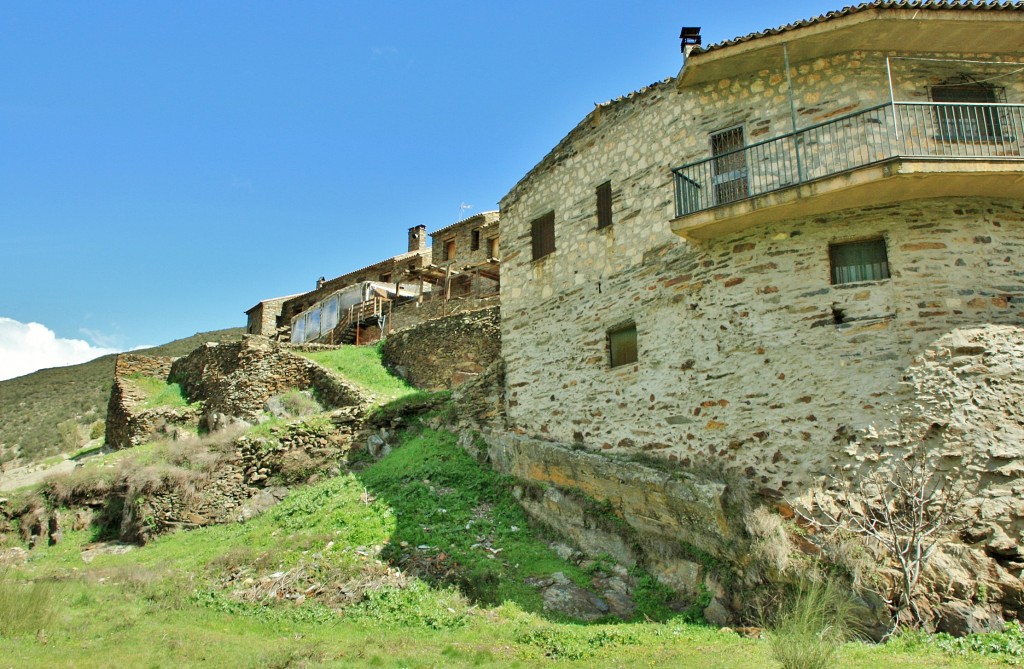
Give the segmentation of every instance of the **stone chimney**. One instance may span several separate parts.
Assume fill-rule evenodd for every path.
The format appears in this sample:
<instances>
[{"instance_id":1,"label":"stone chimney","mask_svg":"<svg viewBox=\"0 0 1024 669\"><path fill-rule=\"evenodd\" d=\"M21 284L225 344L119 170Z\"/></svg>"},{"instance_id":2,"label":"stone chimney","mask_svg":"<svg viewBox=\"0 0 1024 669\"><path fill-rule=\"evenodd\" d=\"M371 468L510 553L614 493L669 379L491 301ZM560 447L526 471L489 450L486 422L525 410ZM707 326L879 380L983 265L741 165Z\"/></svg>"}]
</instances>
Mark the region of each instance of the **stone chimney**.
<instances>
[{"instance_id":1,"label":"stone chimney","mask_svg":"<svg viewBox=\"0 0 1024 669\"><path fill-rule=\"evenodd\" d=\"M408 229L408 252L425 250L427 247L427 240L426 225L419 225Z\"/></svg>"},{"instance_id":2,"label":"stone chimney","mask_svg":"<svg viewBox=\"0 0 1024 669\"><path fill-rule=\"evenodd\" d=\"M700 32L701 27L683 27L680 34L681 44L681 50L683 55L684 63L694 49L699 47L702 43Z\"/></svg>"}]
</instances>

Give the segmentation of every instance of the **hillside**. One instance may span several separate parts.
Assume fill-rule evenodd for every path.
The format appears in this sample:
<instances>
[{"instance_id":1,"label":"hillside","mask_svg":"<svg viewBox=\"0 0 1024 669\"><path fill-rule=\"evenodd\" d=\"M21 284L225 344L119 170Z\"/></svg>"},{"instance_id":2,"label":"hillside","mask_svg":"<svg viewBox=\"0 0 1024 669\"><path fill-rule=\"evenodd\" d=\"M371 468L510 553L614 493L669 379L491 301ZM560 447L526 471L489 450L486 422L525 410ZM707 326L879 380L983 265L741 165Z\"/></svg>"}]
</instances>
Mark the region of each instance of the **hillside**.
<instances>
[{"instance_id":1,"label":"hillside","mask_svg":"<svg viewBox=\"0 0 1024 669\"><path fill-rule=\"evenodd\" d=\"M38 460L67 450L59 425L70 420L87 434L89 425L104 418L114 370L114 355L107 355L79 365L45 369L20 377L0 382L0 464L18 458L26 462ZM138 352L163 356L181 356L207 341L227 341L241 338L244 328L231 328L198 334Z\"/></svg>"},{"instance_id":2,"label":"hillside","mask_svg":"<svg viewBox=\"0 0 1024 669\"><path fill-rule=\"evenodd\" d=\"M291 667L683 667L759 668L773 666L771 645L753 628L738 633L698 623L701 604L682 601L638 566L626 569L606 555L588 559L546 528L532 523L517 502L519 485L482 464L473 444L462 444L447 422L462 409L444 394L419 393L386 376L372 347L326 357L333 370L354 383L366 385L378 399L400 395L369 415L368 432L325 452L308 443L309 436L337 426L338 412L306 414L309 405L291 407L303 415L272 420L245 433L212 434L183 441L157 441L90 459L74 471L52 477L36 491L22 490L5 502L11 511L45 495L62 529L48 541L25 541L31 514L0 528L0 654L10 666ZM183 502L215 488L238 447L246 442L282 457L269 473L267 492L279 499L237 522L209 523L201 517L137 546L111 541L129 501L151 527L159 523L151 502L170 493ZM881 647L851 642L839 649L838 667L994 667L1019 661L1020 627L1012 625L1005 634L965 641L910 636ZM367 434L387 435L393 447L376 459L361 446ZM581 616L594 606L596 592L611 607Z\"/></svg>"}]
</instances>

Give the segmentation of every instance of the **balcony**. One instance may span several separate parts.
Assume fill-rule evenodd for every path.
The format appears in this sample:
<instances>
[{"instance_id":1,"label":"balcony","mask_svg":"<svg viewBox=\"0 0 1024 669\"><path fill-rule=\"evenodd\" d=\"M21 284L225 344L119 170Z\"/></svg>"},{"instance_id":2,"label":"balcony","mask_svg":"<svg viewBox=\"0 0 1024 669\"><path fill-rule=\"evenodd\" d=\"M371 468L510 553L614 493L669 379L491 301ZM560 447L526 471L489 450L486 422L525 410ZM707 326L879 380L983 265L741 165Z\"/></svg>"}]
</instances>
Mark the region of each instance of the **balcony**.
<instances>
[{"instance_id":1,"label":"balcony","mask_svg":"<svg viewBox=\"0 0 1024 669\"><path fill-rule=\"evenodd\" d=\"M674 169L676 218L671 222L674 233L697 241L741 230L754 225L860 206L927 197L966 196L1024 197L1024 104L945 103L889 103Z\"/></svg>"}]
</instances>

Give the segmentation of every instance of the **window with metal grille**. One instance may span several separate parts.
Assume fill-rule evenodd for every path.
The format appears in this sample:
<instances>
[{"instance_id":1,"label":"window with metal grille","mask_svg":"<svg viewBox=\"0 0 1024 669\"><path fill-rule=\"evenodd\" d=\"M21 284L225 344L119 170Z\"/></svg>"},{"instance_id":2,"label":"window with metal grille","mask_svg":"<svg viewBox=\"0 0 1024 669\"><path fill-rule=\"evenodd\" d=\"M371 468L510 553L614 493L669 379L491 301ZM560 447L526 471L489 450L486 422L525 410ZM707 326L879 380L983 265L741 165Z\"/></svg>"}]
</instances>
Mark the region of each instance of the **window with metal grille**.
<instances>
[{"instance_id":1,"label":"window with metal grille","mask_svg":"<svg viewBox=\"0 0 1024 669\"><path fill-rule=\"evenodd\" d=\"M475 229L471 231L471 251L477 251L480 247L480 229Z\"/></svg>"},{"instance_id":2,"label":"window with metal grille","mask_svg":"<svg viewBox=\"0 0 1024 669\"><path fill-rule=\"evenodd\" d=\"M554 212L550 212L530 222L531 224L532 256L534 261L546 256L554 252L555 248Z\"/></svg>"},{"instance_id":3,"label":"window with metal grille","mask_svg":"<svg viewBox=\"0 0 1024 669\"><path fill-rule=\"evenodd\" d=\"M600 229L612 225L612 191L611 182L607 181L596 187L597 223L597 228Z\"/></svg>"},{"instance_id":4,"label":"window with metal grille","mask_svg":"<svg viewBox=\"0 0 1024 669\"><path fill-rule=\"evenodd\" d=\"M964 103L935 105L936 120L940 138L947 141L997 141L1003 139L1003 126L1001 112L999 108L977 105L1005 102L1005 89L973 81L965 77L960 81L950 82L931 87L932 102L941 103Z\"/></svg>"},{"instance_id":5,"label":"window with metal grille","mask_svg":"<svg viewBox=\"0 0 1024 669\"><path fill-rule=\"evenodd\" d=\"M638 362L637 333L635 322L628 322L610 329L607 333L610 366L614 368L623 365Z\"/></svg>"},{"instance_id":6,"label":"window with metal grille","mask_svg":"<svg viewBox=\"0 0 1024 669\"><path fill-rule=\"evenodd\" d=\"M839 284L887 279L890 275L884 238L830 245L829 252L831 265L832 283Z\"/></svg>"},{"instance_id":7,"label":"window with metal grille","mask_svg":"<svg viewBox=\"0 0 1024 669\"><path fill-rule=\"evenodd\" d=\"M710 138L712 155L713 182L716 204L723 204L748 197L748 189L746 156L743 150L745 144L742 126L712 134Z\"/></svg>"}]
</instances>

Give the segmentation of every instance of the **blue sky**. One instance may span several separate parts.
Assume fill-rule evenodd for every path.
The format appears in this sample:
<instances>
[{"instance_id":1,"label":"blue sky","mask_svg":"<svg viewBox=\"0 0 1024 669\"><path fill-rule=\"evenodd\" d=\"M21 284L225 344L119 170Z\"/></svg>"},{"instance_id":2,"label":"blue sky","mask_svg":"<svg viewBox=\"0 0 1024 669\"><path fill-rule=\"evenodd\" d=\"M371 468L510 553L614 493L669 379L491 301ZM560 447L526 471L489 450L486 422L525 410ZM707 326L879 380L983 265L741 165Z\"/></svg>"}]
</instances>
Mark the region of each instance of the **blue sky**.
<instances>
[{"instance_id":1,"label":"blue sky","mask_svg":"<svg viewBox=\"0 0 1024 669\"><path fill-rule=\"evenodd\" d=\"M405 230L420 223L433 231L467 215L496 208L499 198L598 103L678 73L681 63L678 36L681 25L702 25L705 44L820 14L843 5L824 2L533 2L222 2L3 3L0 14L0 228L0 378L11 375L10 360L28 361L19 347L48 346L29 336L28 323L40 324L59 345L71 339L79 357L168 341L200 331L244 325L244 311L260 299L310 290L319 276L335 276L405 250ZM39 366L81 361L41 355Z\"/></svg>"}]
</instances>

